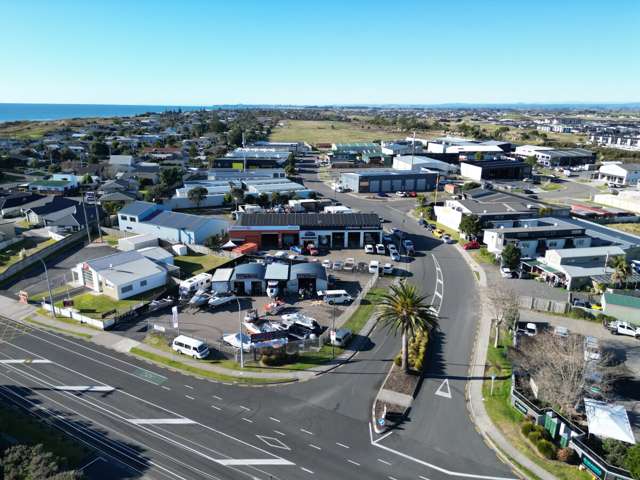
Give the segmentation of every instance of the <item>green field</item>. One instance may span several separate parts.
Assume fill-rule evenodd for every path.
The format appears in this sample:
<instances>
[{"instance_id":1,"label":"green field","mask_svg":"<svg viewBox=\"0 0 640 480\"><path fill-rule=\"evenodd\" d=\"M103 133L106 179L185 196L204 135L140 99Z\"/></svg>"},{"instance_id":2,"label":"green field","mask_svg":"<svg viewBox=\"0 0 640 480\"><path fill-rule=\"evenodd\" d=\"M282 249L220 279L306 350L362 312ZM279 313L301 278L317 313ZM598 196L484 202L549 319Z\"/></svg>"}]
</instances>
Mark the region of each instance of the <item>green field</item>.
<instances>
[{"instance_id":1,"label":"green field","mask_svg":"<svg viewBox=\"0 0 640 480\"><path fill-rule=\"evenodd\" d=\"M178 256L174 257L174 264L179 267L184 274L191 276L204 272L207 272L228 262L230 259L222 256L198 254L194 254L192 255Z\"/></svg>"},{"instance_id":2,"label":"green field","mask_svg":"<svg viewBox=\"0 0 640 480\"><path fill-rule=\"evenodd\" d=\"M91 293L87 293L76 296L72 298L73 302L73 307L78 310L82 314L94 318L101 319L103 314L115 310L118 312L124 312L129 310L138 304L146 302L158 292L158 288L123 300L116 300L106 295L98 295ZM56 307L62 307L62 300L56 303Z\"/></svg>"},{"instance_id":3,"label":"green field","mask_svg":"<svg viewBox=\"0 0 640 480\"><path fill-rule=\"evenodd\" d=\"M311 144L324 143L338 143L369 142L375 140L381 140L405 138L408 134L405 132L384 130L374 126L367 126L356 122L291 120L287 120L284 127L276 127L270 136L270 141L304 141Z\"/></svg>"}]
</instances>

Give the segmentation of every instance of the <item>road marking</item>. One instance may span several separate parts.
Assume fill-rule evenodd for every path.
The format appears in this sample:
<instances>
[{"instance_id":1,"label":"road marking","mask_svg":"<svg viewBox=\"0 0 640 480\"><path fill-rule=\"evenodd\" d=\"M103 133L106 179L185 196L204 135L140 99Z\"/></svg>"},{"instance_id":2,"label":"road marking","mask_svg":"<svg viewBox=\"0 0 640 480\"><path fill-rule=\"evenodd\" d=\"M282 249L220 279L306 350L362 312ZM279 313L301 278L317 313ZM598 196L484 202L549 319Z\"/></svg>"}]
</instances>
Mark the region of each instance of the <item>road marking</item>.
<instances>
[{"instance_id":1,"label":"road marking","mask_svg":"<svg viewBox=\"0 0 640 480\"><path fill-rule=\"evenodd\" d=\"M211 405L211 408L213 408L219 411L221 411L221 408L215 405Z\"/></svg>"},{"instance_id":2,"label":"road marking","mask_svg":"<svg viewBox=\"0 0 640 480\"><path fill-rule=\"evenodd\" d=\"M392 431L389 432L376 439L374 442L379 442L383 440L389 436L394 432Z\"/></svg>"},{"instance_id":3,"label":"road marking","mask_svg":"<svg viewBox=\"0 0 640 480\"><path fill-rule=\"evenodd\" d=\"M110 392L115 390L115 388L110 386L104 385L98 386L53 386L53 390L64 391L93 392Z\"/></svg>"},{"instance_id":4,"label":"road marking","mask_svg":"<svg viewBox=\"0 0 640 480\"><path fill-rule=\"evenodd\" d=\"M0 364L49 364L53 363L52 361L45 359L2 359L4 360L0 360Z\"/></svg>"},{"instance_id":5,"label":"road marking","mask_svg":"<svg viewBox=\"0 0 640 480\"><path fill-rule=\"evenodd\" d=\"M186 418L166 418L146 419L140 418L142 419L127 419L127 421L133 424L138 425L168 425L189 424L193 424L198 423L193 420Z\"/></svg>"},{"instance_id":6,"label":"road marking","mask_svg":"<svg viewBox=\"0 0 640 480\"><path fill-rule=\"evenodd\" d=\"M308 446L317 450L322 450L322 448L313 444L308 444Z\"/></svg>"},{"instance_id":7,"label":"road marking","mask_svg":"<svg viewBox=\"0 0 640 480\"><path fill-rule=\"evenodd\" d=\"M374 446L394 454L411 461L433 469L450 476L454 476L485 480L518 480L510 477L501 477L487 476L451 471L438 466L416 458L376 442L373 439L373 429L370 422L369 424L370 444Z\"/></svg>"},{"instance_id":8,"label":"road marking","mask_svg":"<svg viewBox=\"0 0 640 480\"><path fill-rule=\"evenodd\" d=\"M169 387L165 386L161 386L161 388L166 389L164 390L170 391L171 389Z\"/></svg>"},{"instance_id":9,"label":"road marking","mask_svg":"<svg viewBox=\"0 0 640 480\"><path fill-rule=\"evenodd\" d=\"M301 469L302 470L310 474L313 474L314 472L306 468L302 467L300 467Z\"/></svg>"},{"instance_id":10,"label":"road marking","mask_svg":"<svg viewBox=\"0 0 640 480\"><path fill-rule=\"evenodd\" d=\"M307 430L300 428L300 431L307 434L311 435L315 435L313 433Z\"/></svg>"},{"instance_id":11,"label":"road marking","mask_svg":"<svg viewBox=\"0 0 640 480\"><path fill-rule=\"evenodd\" d=\"M450 399L452 398L451 390L450 388L449 381L446 377L438 388L435 393L435 395Z\"/></svg>"},{"instance_id":12,"label":"road marking","mask_svg":"<svg viewBox=\"0 0 640 480\"><path fill-rule=\"evenodd\" d=\"M102 457L100 456L96 458L95 458L85 465L78 469L81 471L85 470L87 468L93 464L99 461L104 461L106 460Z\"/></svg>"},{"instance_id":13,"label":"road marking","mask_svg":"<svg viewBox=\"0 0 640 480\"><path fill-rule=\"evenodd\" d=\"M429 479L428 478L421 475L419 475L419 478L423 480L431 480Z\"/></svg>"},{"instance_id":14,"label":"road marking","mask_svg":"<svg viewBox=\"0 0 640 480\"><path fill-rule=\"evenodd\" d=\"M395 477L389 476L388 475L388 479L391 480L397 480Z\"/></svg>"},{"instance_id":15,"label":"road marking","mask_svg":"<svg viewBox=\"0 0 640 480\"><path fill-rule=\"evenodd\" d=\"M185 397L191 400L195 400L193 399L195 398L189 395L185 395Z\"/></svg>"},{"instance_id":16,"label":"road marking","mask_svg":"<svg viewBox=\"0 0 640 480\"><path fill-rule=\"evenodd\" d=\"M280 423L280 420L276 418L272 417L269 417L269 419L275 422Z\"/></svg>"},{"instance_id":17,"label":"road marking","mask_svg":"<svg viewBox=\"0 0 640 480\"><path fill-rule=\"evenodd\" d=\"M378 458L377 461L378 461L386 465L390 466L393 465L389 462Z\"/></svg>"},{"instance_id":18,"label":"road marking","mask_svg":"<svg viewBox=\"0 0 640 480\"><path fill-rule=\"evenodd\" d=\"M213 395L212 397L220 401L222 401L222 398L216 395Z\"/></svg>"},{"instance_id":19,"label":"road marking","mask_svg":"<svg viewBox=\"0 0 640 480\"><path fill-rule=\"evenodd\" d=\"M239 409L240 408L246 411L251 411L251 409L245 406L241 405L239 405Z\"/></svg>"},{"instance_id":20,"label":"road marking","mask_svg":"<svg viewBox=\"0 0 640 480\"><path fill-rule=\"evenodd\" d=\"M285 434L277 430L273 430L275 433L281 436L286 436Z\"/></svg>"},{"instance_id":21,"label":"road marking","mask_svg":"<svg viewBox=\"0 0 640 480\"><path fill-rule=\"evenodd\" d=\"M243 417L242 420L249 423L254 423L253 420L246 418Z\"/></svg>"},{"instance_id":22,"label":"road marking","mask_svg":"<svg viewBox=\"0 0 640 480\"><path fill-rule=\"evenodd\" d=\"M185 387L189 389L192 389L193 391L194 387L189 385L184 384L184 388Z\"/></svg>"},{"instance_id":23,"label":"road marking","mask_svg":"<svg viewBox=\"0 0 640 480\"><path fill-rule=\"evenodd\" d=\"M350 447L346 445L339 442L336 442L336 445L340 446L346 449L349 449Z\"/></svg>"},{"instance_id":24,"label":"road marking","mask_svg":"<svg viewBox=\"0 0 640 480\"><path fill-rule=\"evenodd\" d=\"M280 458L274 458L272 459L223 459L213 460L217 463L224 466L236 466L259 465L294 465L293 463L287 460Z\"/></svg>"},{"instance_id":25,"label":"road marking","mask_svg":"<svg viewBox=\"0 0 640 480\"><path fill-rule=\"evenodd\" d=\"M348 462L356 466L360 466L360 463L354 461L350 459L347 459Z\"/></svg>"},{"instance_id":26,"label":"road marking","mask_svg":"<svg viewBox=\"0 0 640 480\"><path fill-rule=\"evenodd\" d=\"M289 451L292 449L280 440L276 438L262 435L256 435L256 437L262 441L270 447Z\"/></svg>"}]
</instances>

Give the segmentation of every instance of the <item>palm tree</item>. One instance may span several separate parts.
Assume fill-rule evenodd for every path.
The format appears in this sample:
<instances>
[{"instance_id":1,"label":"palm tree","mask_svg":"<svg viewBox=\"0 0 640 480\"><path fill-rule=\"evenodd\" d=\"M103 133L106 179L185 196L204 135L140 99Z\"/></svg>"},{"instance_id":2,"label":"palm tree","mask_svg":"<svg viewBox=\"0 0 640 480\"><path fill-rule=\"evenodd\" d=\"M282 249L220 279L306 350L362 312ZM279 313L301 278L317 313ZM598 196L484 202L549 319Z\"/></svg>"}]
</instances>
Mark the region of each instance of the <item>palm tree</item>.
<instances>
[{"instance_id":1,"label":"palm tree","mask_svg":"<svg viewBox=\"0 0 640 480\"><path fill-rule=\"evenodd\" d=\"M618 256L613 258L612 258L609 264L614 270L611 276L611 281L618 286L621 287L623 282L628 278L631 272L629 263L627 263L625 256Z\"/></svg>"},{"instance_id":2,"label":"palm tree","mask_svg":"<svg viewBox=\"0 0 640 480\"><path fill-rule=\"evenodd\" d=\"M419 331L428 331L438 327L438 320L428 304L425 296L419 293L416 286L403 280L399 284L390 286L390 292L382 295L378 307L378 317L386 328L395 335L400 331L402 335L402 369L408 373L408 336L412 336Z\"/></svg>"}]
</instances>

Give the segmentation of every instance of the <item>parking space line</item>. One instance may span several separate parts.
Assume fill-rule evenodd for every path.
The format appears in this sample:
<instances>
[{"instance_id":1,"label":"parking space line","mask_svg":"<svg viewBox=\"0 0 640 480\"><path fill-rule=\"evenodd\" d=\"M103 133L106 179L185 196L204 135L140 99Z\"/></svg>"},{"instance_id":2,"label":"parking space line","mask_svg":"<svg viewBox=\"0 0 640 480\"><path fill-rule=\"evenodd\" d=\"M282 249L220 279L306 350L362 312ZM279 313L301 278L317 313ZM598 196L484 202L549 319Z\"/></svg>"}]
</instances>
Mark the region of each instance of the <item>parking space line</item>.
<instances>
[{"instance_id":1,"label":"parking space line","mask_svg":"<svg viewBox=\"0 0 640 480\"><path fill-rule=\"evenodd\" d=\"M350 447L346 445L339 442L336 442L336 446L337 445L346 449L349 449Z\"/></svg>"},{"instance_id":2,"label":"parking space line","mask_svg":"<svg viewBox=\"0 0 640 480\"><path fill-rule=\"evenodd\" d=\"M212 397L220 401L222 401L222 398L216 395L213 395Z\"/></svg>"},{"instance_id":3,"label":"parking space line","mask_svg":"<svg viewBox=\"0 0 640 480\"><path fill-rule=\"evenodd\" d=\"M286 436L285 434L277 430L273 430L275 433L281 436Z\"/></svg>"},{"instance_id":4,"label":"parking space line","mask_svg":"<svg viewBox=\"0 0 640 480\"><path fill-rule=\"evenodd\" d=\"M306 468L302 467L300 467L301 469L302 470L310 474L313 474L314 472Z\"/></svg>"},{"instance_id":5,"label":"parking space line","mask_svg":"<svg viewBox=\"0 0 640 480\"><path fill-rule=\"evenodd\" d=\"M187 395L185 395L185 397L191 400L194 400L194 397Z\"/></svg>"},{"instance_id":6,"label":"parking space line","mask_svg":"<svg viewBox=\"0 0 640 480\"><path fill-rule=\"evenodd\" d=\"M247 411L251 411L251 409L245 406L241 405L239 405L240 408Z\"/></svg>"},{"instance_id":7,"label":"parking space line","mask_svg":"<svg viewBox=\"0 0 640 480\"><path fill-rule=\"evenodd\" d=\"M254 423L253 420L246 418L243 417L242 420L249 423Z\"/></svg>"},{"instance_id":8,"label":"parking space line","mask_svg":"<svg viewBox=\"0 0 640 480\"><path fill-rule=\"evenodd\" d=\"M360 466L360 463L357 462L350 459L347 459L348 462L356 466Z\"/></svg>"},{"instance_id":9,"label":"parking space line","mask_svg":"<svg viewBox=\"0 0 640 480\"><path fill-rule=\"evenodd\" d=\"M388 479L391 480L397 480L395 477L389 476L388 475Z\"/></svg>"},{"instance_id":10,"label":"parking space line","mask_svg":"<svg viewBox=\"0 0 640 480\"><path fill-rule=\"evenodd\" d=\"M377 461L378 461L386 465L390 466L393 465L389 462L378 458Z\"/></svg>"},{"instance_id":11,"label":"parking space line","mask_svg":"<svg viewBox=\"0 0 640 480\"><path fill-rule=\"evenodd\" d=\"M419 478L423 480L431 480L429 479L428 478L421 475L419 475Z\"/></svg>"},{"instance_id":12,"label":"parking space line","mask_svg":"<svg viewBox=\"0 0 640 480\"><path fill-rule=\"evenodd\" d=\"M322 448L313 444L308 444L308 446L317 450L322 450Z\"/></svg>"},{"instance_id":13,"label":"parking space line","mask_svg":"<svg viewBox=\"0 0 640 480\"><path fill-rule=\"evenodd\" d=\"M171 389L169 387L165 386L161 386L161 388L166 389L164 390L170 391Z\"/></svg>"},{"instance_id":14,"label":"parking space line","mask_svg":"<svg viewBox=\"0 0 640 480\"><path fill-rule=\"evenodd\" d=\"M275 422L280 423L280 420L276 418L272 417L269 417L269 419Z\"/></svg>"},{"instance_id":15,"label":"parking space line","mask_svg":"<svg viewBox=\"0 0 640 480\"><path fill-rule=\"evenodd\" d=\"M300 431L307 434L311 435L315 435L313 433L307 430L300 428Z\"/></svg>"},{"instance_id":16,"label":"parking space line","mask_svg":"<svg viewBox=\"0 0 640 480\"><path fill-rule=\"evenodd\" d=\"M192 390L194 389L194 387L189 385L184 384L184 388L185 387Z\"/></svg>"},{"instance_id":17,"label":"parking space line","mask_svg":"<svg viewBox=\"0 0 640 480\"><path fill-rule=\"evenodd\" d=\"M211 405L211 408L213 408L219 411L221 411L221 408L215 405Z\"/></svg>"}]
</instances>

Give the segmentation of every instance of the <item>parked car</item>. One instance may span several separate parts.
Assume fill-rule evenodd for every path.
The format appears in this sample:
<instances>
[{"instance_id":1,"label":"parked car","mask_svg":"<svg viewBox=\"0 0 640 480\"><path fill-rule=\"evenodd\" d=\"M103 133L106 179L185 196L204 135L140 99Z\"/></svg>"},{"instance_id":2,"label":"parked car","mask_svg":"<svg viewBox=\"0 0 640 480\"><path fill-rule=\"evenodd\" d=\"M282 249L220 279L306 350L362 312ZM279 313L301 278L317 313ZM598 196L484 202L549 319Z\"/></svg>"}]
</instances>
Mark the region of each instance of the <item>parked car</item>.
<instances>
[{"instance_id":1,"label":"parked car","mask_svg":"<svg viewBox=\"0 0 640 480\"><path fill-rule=\"evenodd\" d=\"M366 244L364 248L365 253L370 254L371 254L375 253L374 246L370 244Z\"/></svg>"},{"instance_id":2,"label":"parked car","mask_svg":"<svg viewBox=\"0 0 640 480\"><path fill-rule=\"evenodd\" d=\"M383 274L388 275L392 275L394 271L394 268L392 264L390 263L385 263L383 266Z\"/></svg>"},{"instance_id":3,"label":"parked car","mask_svg":"<svg viewBox=\"0 0 640 480\"><path fill-rule=\"evenodd\" d=\"M207 344L199 340L183 335L179 335L172 341L172 349L180 354L191 356L195 359L205 359L209 354L209 349Z\"/></svg>"},{"instance_id":4,"label":"parked car","mask_svg":"<svg viewBox=\"0 0 640 480\"><path fill-rule=\"evenodd\" d=\"M408 196L407 192L401 191L399 191L394 194L398 197L404 198Z\"/></svg>"},{"instance_id":5,"label":"parked car","mask_svg":"<svg viewBox=\"0 0 640 480\"><path fill-rule=\"evenodd\" d=\"M384 192L378 192L376 195L379 197L384 198L389 196Z\"/></svg>"},{"instance_id":6,"label":"parked car","mask_svg":"<svg viewBox=\"0 0 640 480\"><path fill-rule=\"evenodd\" d=\"M437 238L441 238L445 233L443 230L435 228L437 229L433 230L433 236Z\"/></svg>"},{"instance_id":7,"label":"parked car","mask_svg":"<svg viewBox=\"0 0 640 480\"><path fill-rule=\"evenodd\" d=\"M533 336L537 335L538 332L537 325L534 323L529 322L524 325L519 325L515 333L528 336Z\"/></svg>"},{"instance_id":8,"label":"parked car","mask_svg":"<svg viewBox=\"0 0 640 480\"><path fill-rule=\"evenodd\" d=\"M510 268L506 267L501 267L500 269L500 273L503 278L513 278L513 272Z\"/></svg>"},{"instance_id":9,"label":"parked car","mask_svg":"<svg viewBox=\"0 0 640 480\"><path fill-rule=\"evenodd\" d=\"M425 226L426 224L426 220L425 222L424 218L419 218L417 222L419 226Z\"/></svg>"},{"instance_id":10,"label":"parked car","mask_svg":"<svg viewBox=\"0 0 640 480\"><path fill-rule=\"evenodd\" d=\"M406 251L407 250L414 250L414 245L411 239L406 239L404 240L403 240L402 244Z\"/></svg>"},{"instance_id":11,"label":"parked car","mask_svg":"<svg viewBox=\"0 0 640 480\"><path fill-rule=\"evenodd\" d=\"M318 291L318 295L322 297L324 302L331 305L336 304L340 304L349 303L354 299L344 290L327 290L325 291Z\"/></svg>"},{"instance_id":12,"label":"parked car","mask_svg":"<svg viewBox=\"0 0 640 480\"><path fill-rule=\"evenodd\" d=\"M463 245L463 249L466 250L480 249L480 244L477 240L473 240L473 241L468 242Z\"/></svg>"},{"instance_id":13,"label":"parked car","mask_svg":"<svg viewBox=\"0 0 640 480\"><path fill-rule=\"evenodd\" d=\"M441 238L443 242L444 243L448 244L452 244L453 242L453 240L450 235L446 234L444 234Z\"/></svg>"},{"instance_id":14,"label":"parked car","mask_svg":"<svg viewBox=\"0 0 640 480\"><path fill-rule=\"evenodd\" d=\"M290 251L291 251L297 254L302 254L303 252L303 251L302 247L295 245L291 247L290 246Z\"/></svg>"},{"instance_id":15,"label":"parked car","mask_svg":"<svg viewBox=\"0 0 640 480\"><path fill-rule=\"evenodd\" d=\"M609 330L615 335L623 335L635 337L640 339L640 327L639 327L628 322L615 321L609 324Z\"/></svg>"},{"instance_id":16,"label":"parked car","mask_svg":"<svg viewBox=\"0 0 640 480\"><path fill-rule=\"evenodd\" d=\"M355 259L350 257L345 260L343 265L342 270L347 271L353 271L355 266Z\"/></svg>"},{"instance_id":17,"label":"parked car","mask_svg":"<svg viewBox=\"0 0 640 480\"><path fill-rule=\"evenodd\" d=\"M333 270L342 270L344 266L344 262L342 261L336 261L334 262L333 263Z\"/></svg>"},{"instance_id":18,"label":"parked car","mask_svg":"<svg viewBox=\"0 0 640 480\"><path fill-rule=\"evenodd\" d=\"M330 269L332 264L331 260L327 259L326 259L322 261L322 265L326 268L324 269Z\"/></svg>"},{"instance_id":19,"label":"parked car","mask_svg":"<svg viewBox=\"0 0 640 480\"><path fill-rule=\"evenodd\" d=\"M267 282L267 286L266 293L269 298L273 298L277 297L279 290L279 285L278 281L272 280L271 280Z\"/></svg>"},{"instance_id":20,"label":"parked car","mask_svg":"<svg viewBox=\"0 0 640 480\"><path fill-rule=\"evenodd\" d=\"M398 262L401 260L401 256L397 250L390 250L390 256L392 260Z\"/></svg>"},{"instance_id":21,"label":"parked car","mask_svg":"<svg viewBox=\"0 0 640 480\"><path fill-rule=\"evenodd\" d=\"M432 232L436 230L437 228L435 224L427 224L424 226L428 229L427 230Z\"/></svg>"},{"instance_id":22,"label":"parked car","mask_svg":"<svg viewBox=\"0 0 640 480\"><path fill-rule=\"evenodd\" d=\"M368 269L369 273L378 273L380 264L379 263L377 260L373 260L369 262L369 266Z\"/></svg>"},{"instance_id":23,"label":"parked car","mask_svg":"<svg viewBox=\"0 0 640 480\"><path fill-rule=\"evenodd\" d=\"M384 255L386 254L386 250L384 245L382 244L376 244L375 249L376 249L376 253L380 255Z\"/></svg>"},{"instance_id":24,"label":"parked car","mask_svg":"<svg viewBox=\"0 0 640 480\"><path fill-rule=\"evenodd\" d=\"M412 198L413 198L417 197L417 193L413 191L412 192L408 192L408 196Z\"/></svg>"},{"instance_id":25,"label":"parked car","mask_svg":"<svg viewBox=\"0 0 640 480\"><path fill-rule=\"evenodd\" d=\"M349 342L352 336L351 330L343 328L338 328L335 332L331 332L330 338L331 344L337 346L342 347L346 346Z\"/></svg>"},{"instance_id":26,"label":"parked car","mask_svg":"<svg viewBox=\"0 0 640 480\"><path fill-rule=\"evenodd\" d=\"M309 255L313 256L317 256L319 253L318 249L317 248L314 243L309 243L306 247L306 249Z\"/></svg>"}]
</instances>

